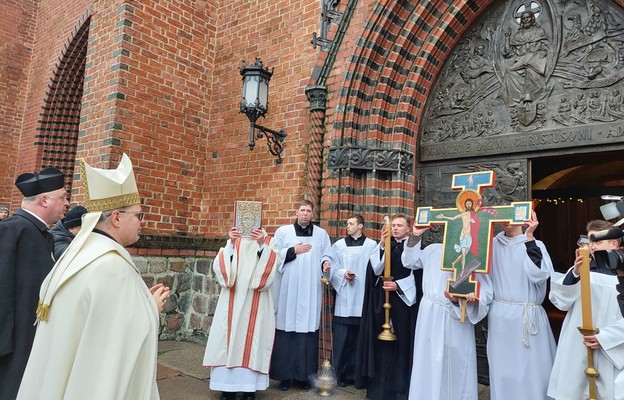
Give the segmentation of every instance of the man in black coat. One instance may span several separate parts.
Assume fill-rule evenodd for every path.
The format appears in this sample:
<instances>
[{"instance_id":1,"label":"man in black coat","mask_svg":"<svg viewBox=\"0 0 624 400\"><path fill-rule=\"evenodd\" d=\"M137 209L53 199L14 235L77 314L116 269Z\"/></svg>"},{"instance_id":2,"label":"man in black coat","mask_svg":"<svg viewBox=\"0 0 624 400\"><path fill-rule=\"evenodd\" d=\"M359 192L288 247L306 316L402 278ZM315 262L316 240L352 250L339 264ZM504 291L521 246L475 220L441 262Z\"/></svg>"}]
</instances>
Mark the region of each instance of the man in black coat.
<instances>
[{"instance_id":1,"label":"man in black coat","mask_svg":"<svg viewBox=\"0 0 624 400\"><path fill-rule=\"evenodd\" d=\"M366 399L381 400L408 400L413 353L414 337L417 314L422 292L422 270L413 271L404 267L401 261L404 244L411 230L411 220L406 214L395 214L391 219L391 231L383 228L380 243L371 256L366 278L366 285L356 355L355 388L367 388ZM391 328L396 337L395 341L387 341L377 338L385 322L385 311L384 306L387 291L389 293ZM380 276L384 274L385 254L385 238L391 234L390 247L390 262L392 281L383 282Z\"/></svg>"},{"instance_id":2,"label":"man in black coat","mask_svg":"<svg viewBox=\"0 0 624 400\"><path fill-rule=\"evenodd\" d=\"M54 246L53 238L47 229L63 217L68 206L67 193L64 187L64 175L57 168L47 168L39 173L28 173L20 175L16 181L16 185L24 197L20 208L0 224L0 388L0 400L14 400L17 394L25 367L28 360L35 333L35 323L40 286L54 264L53 254Z\"/></svg>"}]
</instances>

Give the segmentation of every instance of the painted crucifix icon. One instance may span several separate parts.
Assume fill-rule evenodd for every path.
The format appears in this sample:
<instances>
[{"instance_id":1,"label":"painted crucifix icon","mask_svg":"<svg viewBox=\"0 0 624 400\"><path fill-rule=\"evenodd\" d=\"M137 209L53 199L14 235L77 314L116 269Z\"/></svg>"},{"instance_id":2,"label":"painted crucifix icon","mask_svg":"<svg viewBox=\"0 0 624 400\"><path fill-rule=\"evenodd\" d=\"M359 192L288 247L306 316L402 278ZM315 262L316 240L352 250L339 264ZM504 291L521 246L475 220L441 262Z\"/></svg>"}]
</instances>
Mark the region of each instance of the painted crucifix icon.
<instances>
[{"instance_id":1,"label":"painted crucifix icon","mask_svg":"<svg viewBox=\"0 0 624 400\"><path fill-rule=\"evenodd\" d=\"M473 293L479 298L479 282L473 279L474 273L490 273L491 241L494 231L494 223L498 222L516 224L522 224L531 216L532 206L531 201L513 202L509 205L497 206L489 206L483 203L482 190L495 185L495 171L481 171L472 173L456 174L452 176L452 189L460 190L455 203L456 208L447 208L435 209L431 207L421 207L417 209L415 226L424 227L438 224L444 226L442 270L453 271L453 278L448 280L447 291L456 296L465 298L468 294Z\"/></svg>"}]
</instances>

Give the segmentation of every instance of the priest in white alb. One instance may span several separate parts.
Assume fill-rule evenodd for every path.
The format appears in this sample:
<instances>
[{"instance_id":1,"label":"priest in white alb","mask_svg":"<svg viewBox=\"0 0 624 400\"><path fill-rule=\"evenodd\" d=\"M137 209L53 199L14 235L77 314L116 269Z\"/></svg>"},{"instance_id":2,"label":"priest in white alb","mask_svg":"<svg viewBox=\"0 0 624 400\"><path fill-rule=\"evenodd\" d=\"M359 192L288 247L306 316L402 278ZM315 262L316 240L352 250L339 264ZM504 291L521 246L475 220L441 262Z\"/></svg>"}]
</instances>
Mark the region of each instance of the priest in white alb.
<instances>
[{"instance_id":1,"label":"priest in white alb","mask_svg":"<svg viewBox=\"0 0 624 400\"><path fill-rule=\"evenodd\" d=\"M237 228L233 227L229 232L229 238L225 247L221 248L213 263L213 270L221 289L207 343L203 361L204 367L211 367L210 389L222 391L221 400L235 400L237 392L243 392L243 400L253 400L257 390L265 390L269 385L269 367L275 332L275 323L274 308L271 288L280 259L275 240L268 236L263 229L252 229L250 237L243 237Z\"/></svg>"},{"instance_id":2,"label":"priest in white alb","mask_svg":"<svg viewBox=\"0 0 624 400\"><path fill-rule=\"evenodd\" d=\"M321 305L321 279L323 271L329 271L333 260L330 237L324 229L313 224L314 210L313 202L303 199L298 205L295 222L278 228L275 235L282 261L278 268L273 289L276 317L276 334L274 350L272 354L270 378L280 381L279 388L284 391L289 390L293 384L305 390L309 389L311 377L317 373L318 365L318 348Z\"/></svg>"}]
</instances>

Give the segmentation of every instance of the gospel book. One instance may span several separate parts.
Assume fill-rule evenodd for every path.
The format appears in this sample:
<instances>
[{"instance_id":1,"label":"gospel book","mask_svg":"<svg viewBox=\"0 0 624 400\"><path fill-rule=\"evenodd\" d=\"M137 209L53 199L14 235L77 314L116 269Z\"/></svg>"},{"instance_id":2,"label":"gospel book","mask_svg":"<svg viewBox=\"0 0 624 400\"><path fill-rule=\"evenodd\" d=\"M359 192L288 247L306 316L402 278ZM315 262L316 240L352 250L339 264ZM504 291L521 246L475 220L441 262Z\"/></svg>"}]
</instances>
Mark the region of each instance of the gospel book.
<instances>
[{"instance_id":1,"label":"gospel book","mask_svg":"<svg viewBox=\"0 0 624 400\"><path fill-rule=\"evenodd\" d=\"M250 201L236 201L235 203L234 224L240 232L242 237L251 237L251 230L261 228L262 202Z\"/></svg>"}]
</instances>

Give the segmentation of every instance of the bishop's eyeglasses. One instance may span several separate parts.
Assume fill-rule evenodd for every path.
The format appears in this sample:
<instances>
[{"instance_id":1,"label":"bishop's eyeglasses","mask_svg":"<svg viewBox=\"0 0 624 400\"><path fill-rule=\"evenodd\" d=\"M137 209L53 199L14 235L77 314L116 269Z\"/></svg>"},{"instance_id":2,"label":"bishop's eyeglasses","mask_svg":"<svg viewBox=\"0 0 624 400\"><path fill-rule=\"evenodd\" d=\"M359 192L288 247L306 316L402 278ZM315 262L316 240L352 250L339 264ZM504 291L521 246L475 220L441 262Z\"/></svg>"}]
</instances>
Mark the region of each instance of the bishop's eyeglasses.
<instances>
[{"instance_id":1,"label":"bishop's eyeglasses","mask_svg":"<svg viewBox=\"0 0 624 400\"><path fill-rule=\"evenodd\" d=\"M121 213L125 213L136 214L138 219L141 221L143 221L145 213L143 212L139 212L129 211L117 210Z\"/></svg>"}]
</instances>

